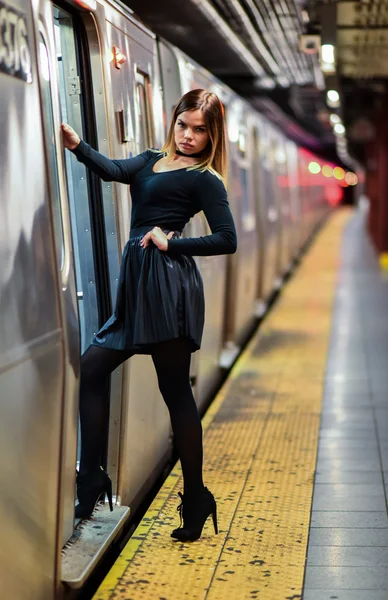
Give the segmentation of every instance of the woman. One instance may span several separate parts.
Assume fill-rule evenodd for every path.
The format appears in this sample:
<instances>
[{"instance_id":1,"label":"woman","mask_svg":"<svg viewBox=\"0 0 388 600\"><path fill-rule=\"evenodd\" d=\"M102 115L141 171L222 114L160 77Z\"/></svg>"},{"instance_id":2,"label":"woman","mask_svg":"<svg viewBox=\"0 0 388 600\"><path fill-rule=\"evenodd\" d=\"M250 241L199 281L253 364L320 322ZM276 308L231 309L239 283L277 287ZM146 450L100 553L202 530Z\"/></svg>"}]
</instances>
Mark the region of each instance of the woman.
<instances>
[{"instance_id":1,"label":"woman","mask_svg":"<svg viewBox=\"0 0 388 600\"><path fill-rule=\"evenodd\" d=\"M83 163L105 181L115 181L131 185L132 209L130 238L123 252L115 312L98 333L81 359L80 411L82 443L80 469L77 479L77 492L79 503L76 508L76 517L89 517L101 493L107 492L111 507L111 483L109 477L100 467L100 448L106 412L104 386L107 376L125 360L137 353L151 355L157 374L159 387L170 414L173 432L181 463L184 481L182 500L183 526L173 531L171 536L182 541L192 541L200 537L204 523L211 513L217 533L216 504L213 496L202 482L202 428L189 380L191 353L200 348L204 319L204 296L201 276L192 257L232 253L236 251L236 234L224 184L227 166L225 125L223 107L216 95L205 90L194 90L184 95L175 108L167 140L161 151L148 150L131 159L111 160L92 149L66 124L62 125L64 144ZM187 221L202 209L211 227L212 235L195 238L179 238Z\"/></svg>"}]
</instances>

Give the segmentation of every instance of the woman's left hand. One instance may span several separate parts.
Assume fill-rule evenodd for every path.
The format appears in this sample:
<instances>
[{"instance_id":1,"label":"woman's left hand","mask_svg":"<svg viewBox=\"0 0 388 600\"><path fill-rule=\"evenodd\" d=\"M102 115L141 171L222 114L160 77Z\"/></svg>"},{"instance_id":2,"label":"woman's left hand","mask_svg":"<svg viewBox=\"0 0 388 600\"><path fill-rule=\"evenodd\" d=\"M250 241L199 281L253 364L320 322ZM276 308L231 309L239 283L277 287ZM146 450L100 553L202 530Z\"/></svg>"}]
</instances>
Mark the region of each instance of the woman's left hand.
<instances>
[{"instance_id":1,"label":"woman's left hand","mask_svg":"<svg viewBox=\"0 0 388 600\"><path fill-rule=\"evenodd\" d=\"M173 237L174 233L173 231L169 232L167 236L159 227L155 227L145 235L141 240L140 245L145 249L152 241L159 250L163 251L167 251L168 247L168 241Z\"/></svg>"}]
</instances>

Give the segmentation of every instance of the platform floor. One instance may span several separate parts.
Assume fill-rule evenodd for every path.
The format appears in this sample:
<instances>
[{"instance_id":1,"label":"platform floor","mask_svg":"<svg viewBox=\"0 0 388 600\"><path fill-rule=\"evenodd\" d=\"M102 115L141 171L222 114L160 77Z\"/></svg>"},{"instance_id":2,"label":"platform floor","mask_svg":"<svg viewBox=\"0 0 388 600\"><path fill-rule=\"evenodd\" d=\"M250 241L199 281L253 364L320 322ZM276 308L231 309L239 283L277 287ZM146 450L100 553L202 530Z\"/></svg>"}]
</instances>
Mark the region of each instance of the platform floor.
<instances>
[{"instance_id":1,"label":"platform floor","mask_svg":"<svg viewBox=\"0 0 388 600\"><path fill-rule=\"evenodd\" d=\"M388 522L384 470L388 479L388 318L388 281L380 275L377 261L363 232L362 215L344 210L333 215L318 236L277 303L239 361L204 418L205 482L217 498L220 534L214 535L210 518L199 541L186 545L170 539L170 531L179 524L176 508L179 503L177 492L183 489L179 465L175 468L95 596L95 600L212 600L239 599L288 600L302 598L306 600L388 600Z\"/></svg>"}]
</instances>

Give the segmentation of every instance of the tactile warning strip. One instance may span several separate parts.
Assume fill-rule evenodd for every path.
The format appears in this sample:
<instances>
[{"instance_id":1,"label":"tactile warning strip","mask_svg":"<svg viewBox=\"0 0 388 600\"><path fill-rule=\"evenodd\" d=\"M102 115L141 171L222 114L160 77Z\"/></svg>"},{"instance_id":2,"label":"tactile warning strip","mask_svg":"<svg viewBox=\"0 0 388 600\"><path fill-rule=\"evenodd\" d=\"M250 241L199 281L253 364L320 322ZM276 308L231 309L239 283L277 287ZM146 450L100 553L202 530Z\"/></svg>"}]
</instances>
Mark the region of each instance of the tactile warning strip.
<instances>
[{"instance_id":1,"label":"tactile warning strip","mask_svg":"<svg viewBox=\"0 0 388 600\"><path fill-rule=\"evenodd\" d=\"M279 301L234 368L231 375L204 418L205 481L217 499L220 533L215 537L209 518L200 541L184 545L171 539L170 532L179 522L176 510L178 504L177 491L182 489L181 472L176 466L139 526L95 595L95 600L215 600L236 599L288 600L301 598L308 536L317 448L323 384L340 243L343 229L349 217L349 211L344 210L334 214L320 233L295 275L283 291Z\"/></svg>"}]
</instances>

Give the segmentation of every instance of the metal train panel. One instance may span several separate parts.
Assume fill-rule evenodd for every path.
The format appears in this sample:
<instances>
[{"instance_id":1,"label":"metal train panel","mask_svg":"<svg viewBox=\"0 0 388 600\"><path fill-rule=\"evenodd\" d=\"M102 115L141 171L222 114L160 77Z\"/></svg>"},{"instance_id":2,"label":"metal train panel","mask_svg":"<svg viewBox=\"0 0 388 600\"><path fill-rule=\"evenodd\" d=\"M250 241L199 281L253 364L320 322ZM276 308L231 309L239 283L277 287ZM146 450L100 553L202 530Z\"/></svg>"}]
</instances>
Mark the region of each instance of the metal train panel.
<instances>
[{"instance_id":1,"label":"metal train panel","mask_svg":"<svg viewBox=\"0 0 388 600\"><path fill-rule=\"evenodd\" d=\"M286 142L287 168L287 179L284 183L289 192L290 202L291 235L291 247L290 251L292 260L295 259L298 254L300 247L301 231L300 233L301 213L301 204L299 192L298 163L298 154L296 144L288 139Z\"/></svg>"},{"instance_id":2,"label":"metal train panel","mask_svg":"<svg viewBox=\"0 0 388 600\"><path fill-rule=\"evenodd\" d=\"M8 598L49 600L55 596L58 526L58 494L60 474L60 454L63 374L63 335L59 311L57 265L61 258L59 246L57 257L54 250L50 203L50 188L46 173L46 158L43 138L37 57L39 50L34 33L30 4L21 0L12 4L1 4L2 21L8 28L17 25L18 35L9 38L9 54L2 53L0 60L1 97L0 102L0 240L1 263L0 276L0 336L1 342L0 365L0 479L2 483L0 495L0 573L2 596Z\"/></svg>"},{"instance_id":3,"label":"metal train panel","mask_svg":"<svg viewBox=\"0 0 388 600\"><path fill-rule=\"evenodd\" d=\"M229 189L232 209L234 213L239 243L239 252L230 257L229 266L228 308L226 325L226 344L232 343L238 348L243 341L255 317L258 281L260 276L260 251L257 224L257 214L254 193L254 181L252 177L252 168L255 162L255 150L252 140L252 135L248 125L250 110L246 104L236 97L227 107L227 121L229 137L230 166Z\"/></svg>"},{"instance_id":4,"label":"metal train panel","mask_svg":"<svg viewBox=\"0 0 388 600\"><path fill-rule=\"evenodd\" d=\"M275 166L273 142L273 129L263 122L259 147L260 154L259 158L261 167L261 173L263 208L262 207L263 220L264 250L261 295L263 299L267 300L273 291L279 274L280 228L279 208L275 185L275 176L274 172Z\"/></svg>"},{"instance_id":5,"label":"metal train panel","mask_svg":"<svg viewBox=\"0 0 388 600\"><path fill-rule=\"evenodd\" d=\"M291 221L291 212L290 197L288 183L288 166L286 148L286 141L284 137L280 132L276 132L275 137L275 158L276 172L275 187L277 191L279 210L279 217L281 221L280 230L279 274L281 278L288 272L291 264L291 238L292 234Z\"/></svg>"},{"instance_id":6,"label":"metal train panel","mask_svg":"<svg viewBox=\"0 0 388 600\"><path fill-rule=\"evenodd\" d=\"M70 210L68 197L65 164L59 130L60 118L60 86L56 76L58 57L53 22L54 17L51 3L46 0L40 0L38 7L39 14L37 28L38 59L43 123L45 135L47 166L47 175L50 187L51 204L54 220L54 228L60 272L60 300L65 348L65 354L63 366L64 381L63 394L64 401L61 440L60 495L58 517L59 528L62 533L58 540L58 549L72 536L74 523L75 477L74 465L76 458L78 409L79 349L80 329L76 290L73 243L71 232Z\"/></svg>"}]
</instances>

